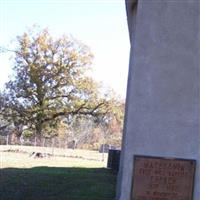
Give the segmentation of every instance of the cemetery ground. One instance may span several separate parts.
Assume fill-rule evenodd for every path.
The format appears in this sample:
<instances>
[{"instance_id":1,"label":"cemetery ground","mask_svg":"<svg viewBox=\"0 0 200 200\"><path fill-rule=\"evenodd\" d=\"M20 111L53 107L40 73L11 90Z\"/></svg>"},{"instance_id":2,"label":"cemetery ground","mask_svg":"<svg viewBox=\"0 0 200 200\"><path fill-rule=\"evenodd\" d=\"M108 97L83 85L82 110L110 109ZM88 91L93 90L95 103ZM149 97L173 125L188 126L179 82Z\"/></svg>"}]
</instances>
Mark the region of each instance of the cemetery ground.
<instances>
[{"instance_id":1,"label":"cemetery ground","mask_svg":"<svg viewBox=\"0 0 200 200\"><path fill-rule=\"evenodd\" d=\"M106 168L107 158L107 154L102 155L102 154L96 151L95 151L64 149L56 149L40 147L7 146L0 146L0 200L79 200L113 200L115 196L116 173ZM35 152L35 151L44 153L45 157L41 158L30 156L31 152ZM53 152L54 156L51 155Z\"/></svg>"}]
</instances>

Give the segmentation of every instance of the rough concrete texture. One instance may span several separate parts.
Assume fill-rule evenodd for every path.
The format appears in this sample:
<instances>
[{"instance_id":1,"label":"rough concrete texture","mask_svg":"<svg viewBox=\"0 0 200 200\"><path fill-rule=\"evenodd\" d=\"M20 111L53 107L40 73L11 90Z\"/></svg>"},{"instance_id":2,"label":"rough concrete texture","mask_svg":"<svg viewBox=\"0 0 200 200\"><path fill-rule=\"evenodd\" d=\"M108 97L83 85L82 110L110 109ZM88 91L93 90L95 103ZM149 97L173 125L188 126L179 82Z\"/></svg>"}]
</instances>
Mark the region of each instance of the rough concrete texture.
<instances>
[{"instance_id":1,"label":"rough concrete texture","mask_svg":"<svg viewBox=\"0 0 200 200\"><path fill-rule=\"evenodd\" d=\"M127 12L131 44L131 48L127 97L126 107L125 126L122 151L121 163L118 180L118 188L117 199L122 200L130 200L132 179L133 161L133 156L137 154L141 155L195 159L197 163L196 169L193 200L199 200L200 196L200 57L199 50L200 44L199 40L200 16L200 1L196 0L139 0L137 6L137 14L133 14L133 1L127 0Z\"/></svg>"}]
</instances>

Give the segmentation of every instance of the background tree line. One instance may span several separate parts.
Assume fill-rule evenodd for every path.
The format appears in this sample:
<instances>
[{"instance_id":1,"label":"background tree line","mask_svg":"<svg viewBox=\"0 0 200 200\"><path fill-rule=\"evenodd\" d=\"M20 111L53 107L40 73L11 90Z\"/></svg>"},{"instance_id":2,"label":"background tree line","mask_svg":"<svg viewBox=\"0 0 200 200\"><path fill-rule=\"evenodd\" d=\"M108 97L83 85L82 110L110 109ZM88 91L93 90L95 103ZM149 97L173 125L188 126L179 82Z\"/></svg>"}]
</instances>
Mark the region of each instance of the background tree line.
<instances>
[{"instance_id":1,"label":"background tree line","mask_svg":"<svg viewBox=\"0 0 200 200\"><path fill-rule=\"evenodd\" d=\"M123 121L124 102L111 91L103 92L101 86L86 74L90 69L92 64L93 56L88 46L73 38L65 35L59 38L53 38L47 29L41 29L38 27L34 27L16 38L16 46L14 50L13 75L11 79L6 83L5 88L0 95L0 131L1 135L10 135L9 140L14 143L18 141L30 141L34 138L35 144L39 145L46 139L55 137L67 141L65 145L69 147L72 142L79 148L99 148L100 144L107 143L120 147Z\"/></svg>"}]
</instances>

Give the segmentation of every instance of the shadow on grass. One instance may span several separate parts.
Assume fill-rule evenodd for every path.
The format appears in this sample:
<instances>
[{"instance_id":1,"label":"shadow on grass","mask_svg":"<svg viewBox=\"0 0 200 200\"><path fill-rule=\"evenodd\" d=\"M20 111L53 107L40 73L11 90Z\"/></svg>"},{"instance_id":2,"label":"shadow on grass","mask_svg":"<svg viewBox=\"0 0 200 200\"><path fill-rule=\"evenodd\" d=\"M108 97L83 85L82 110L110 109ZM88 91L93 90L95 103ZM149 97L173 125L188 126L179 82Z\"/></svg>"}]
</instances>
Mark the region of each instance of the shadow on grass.
<instances>
[{"instance_id":1,"label":"shadow on grass","mask_svg":"<svg viewBox=\"0 0 200 200\"><path fill-rule=\"evenodd\" d=\"M27 169L10 168L0 169L0 200L114 200L115 196L116 173L114 173L107 169L99 168L68 168L46 167L37 167L33 168Z\"/></svg>"}]
</instances>

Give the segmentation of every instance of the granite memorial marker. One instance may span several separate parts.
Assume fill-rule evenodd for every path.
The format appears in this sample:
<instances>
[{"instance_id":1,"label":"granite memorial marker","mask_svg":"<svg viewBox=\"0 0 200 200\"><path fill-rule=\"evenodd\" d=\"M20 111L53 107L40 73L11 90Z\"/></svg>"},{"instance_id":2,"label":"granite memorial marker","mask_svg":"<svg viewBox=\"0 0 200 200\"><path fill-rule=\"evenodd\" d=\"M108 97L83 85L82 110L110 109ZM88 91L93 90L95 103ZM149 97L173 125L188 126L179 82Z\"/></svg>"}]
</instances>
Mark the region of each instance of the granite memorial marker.
<instances>
[{"instance_id":1,"label":"granite memorial marker","mask_svg":"<svg viewBox=\"0 0 200 200\"><path fill-rule=\"evenodd\" d=\"M126 0L126 7L131 48L130 56L129 73L127 93L124 131L120 167L118 177L117 200L200 200L200 169L199 165L200 159L200 50L200 0Z\"/></svg>"},{"instance_id":2,"label":"granite memorial marker","mask_svg":"<svg viewBox=\"0 0 200 200\"><path fill-rule=\"evenodd\" d=\"M147 157L143 156L135 156L134 161L133 181L134 180L132 187L132 195L131 199L136 200L158 199L161 200L186 200L192 199L193 191L193 186L195 170L195 160L174 159L170 158Z\"/></svg>"}]
</instances>

